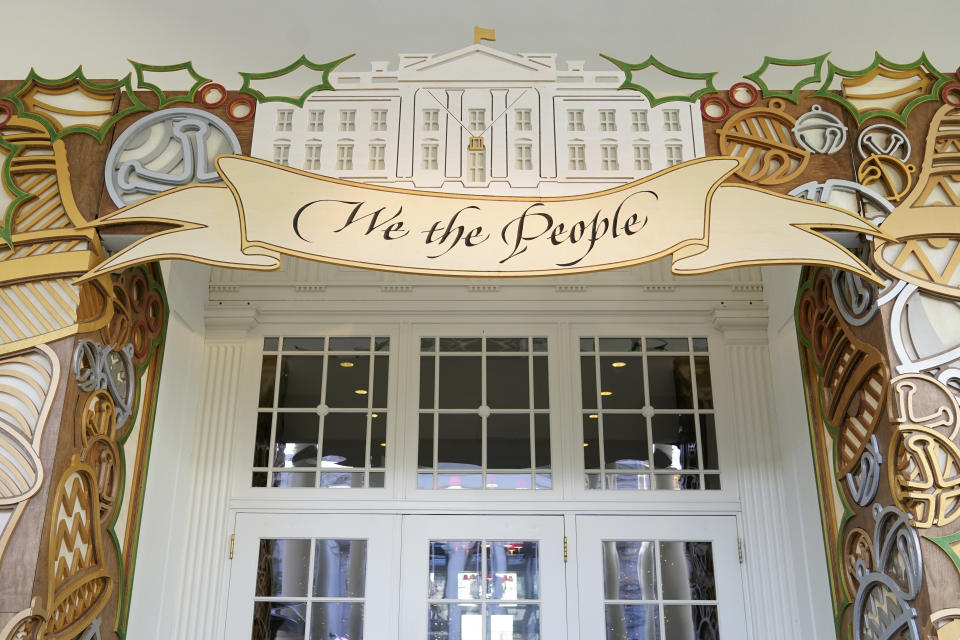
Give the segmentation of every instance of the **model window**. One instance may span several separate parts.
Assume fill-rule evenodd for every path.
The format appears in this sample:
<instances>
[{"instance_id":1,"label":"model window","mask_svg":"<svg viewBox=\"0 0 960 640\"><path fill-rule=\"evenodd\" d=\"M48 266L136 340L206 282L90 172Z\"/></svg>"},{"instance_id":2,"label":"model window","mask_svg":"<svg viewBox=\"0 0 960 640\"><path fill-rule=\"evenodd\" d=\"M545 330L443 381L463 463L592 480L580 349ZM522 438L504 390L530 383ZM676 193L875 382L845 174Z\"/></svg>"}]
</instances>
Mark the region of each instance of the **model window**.
<instances>
[{"instance_id":1,"label":"model window","mask_svg":"<svg viewBox=\"0 0 960 640\"><path fill-rule=\"evenodd\" d=\"M515 164L517 170L532 170L532 143L519 143L515 145L515 155L516 159Z\"/></svg>"},{"instance_id":2,"label":"model window","mask_svg":"<svg viewBox=\"0 0 960 640\"><path fill-rule=\"evenodd\" d=\"M485 117L485 109L469 109L468 114L468 125L471 131L479 135L486 129Z\"/></svg>"},{"instance_id":3,"label":"model window","mask_svg":"<svg viewBox=\"0 0 960 640\"><path fill-rule=\"evenodd\" d=\"M387 110L377 109L371 111L371 131L387 131Z\"/></svg>"},{"instance_id":4,"label":"model window","mask_svg":"<svg viewBox=\"0 0 960 640\"><path fill-rule=\"evenodd\" d=\"M355 131L356 125L356 110L341 110L340 114L339 131Z\"/></svg>"},{"instance_id":5,"label":"model window","mask_svg":"<svg viewBox=\"0 0 960 640\"><path fill-rule=\"evenodd\" d=\"M584 123L583 110L567 110L568 122L568 131L584 131Z\"/></svg>"},{"instance_id":6,"label":"model window","mask_svg":"<svg viewBox=\"0 0 960 640\"><path fill-rule=\"evenodd\" d=\"M666 150L667 166L674 166L683 162L682 144L666 144Z\"/></svg>"},{"instance_id":7,"label":"model window","mask_svg":"<svg viewBox=\"0 0 960 640\"><path fill-rule=\"evenodd\" d=\"M423 131L439 131L439 110L427 109L423 111Z\"/></svg>"},{"instance_id":8,"label":"model window","mask_svg":"<svg viewBox=\"0 0 960 640\"><path fill-rule=\"evenodd\" d=\"M647 110L631 110L632 124L632 130L635 132L645 132L649 130L648 118L648 114Z\"/></svg>"},{"instance_id":9,"label":"model window","mask_svg":"<svg viewBox=\"0 0 960 640\"><path fill-rule=\"evenodd\" d=\"M337 170L353 170L353 150L354 148L352 144L339 144L337 147Z\"/></svg>"},{"instance_id":10,"label":"model window","mask_svg":"<svg viewBox=\"0 0 960 640\"><path fill-rule=\"evenodd\" d=\"M418 459L418 487L422 489L546 489L552 487L550 448L550 423L547 363L547 339L534 337L475 337L447 338L421 339Z\"/></svg>"},{"instance_id":11,"label":"model window","mask_svg":"<svg viewBox=\"0 0 960 640\"><path fill-rule=\"evenodd\" d=\"M277 110L277 116L276 131L281 132L287 132L292 131L293 115L293 110L285 109Z\"/></svg>"},{"instance_id":12,"label":"model window","mask_svg":"<svg viewBox=\"0 0 960 640\"><path fill-rule=\"evenodd\" d=\"M308 113L308 123L307 130L310 132L319 132L323 131L324 115L324 110L310 110Z\"/></svg>"},{"instance_id":13,"label":"model window","mask_svg":"<svg viewBox=\"0 0 960 640\"><path fill-rule=\"evenodd\" d=\"M422 168L425 170L438 170L438 144L424 144L422 147Z\"/></svg>"},{"instance_id":14,"label":"model window","mask_svg":"<svg viewBox=\"0 0 960 640\"><path fill-rule=\"evenodd\" d=\"M385 170L385 144L371 144L369 148L369 163L368 168L371 170Z\"/></svg>"},{"instance_id":15,"label":"model window","mask_svg":"<svg viewBox=\"0 0 960 640\"><path fill-rule=\"evenodd\" d=\"M614 144L604 144L600 146L601 156L601 169L607 171L612 171L619 170L618 153L618 147Z\"/></svg>"},{"instance_id":16,"label":"model window","mask_svg":"<svg viewBox=\"0 0 960 640\"><path fill-rule=\"evenodd\" d=\"M309 170L319 170L321 167L321 144L317 143L307 143L305 147L305 158L304 169Z\"/></svg>"},{"instance_id":17,"label":"model window","mask_svg":"<svg viewBox=\"0 0 960 640\"><path fill-rule=\"evenodd\" d=\"M600 110L599 114L600 116L600 131L617 131L616 122L616 111L611 109L612 110Z\"/></svg>"},{"instance_id":18,"label":"model window","mask_svg":"<svg viewBox=\"0 0 960 640\"><path fill-rule=\"evenodd\" d=\"M341 539L280 538L276 539L260 539L257 582L254 597L253 640L266 640L270 638L361 638L363 634L365 609L367 540Z\"/></svg>"},{"instance_id":19,"label":"model window","mask_svg":"<svg viewBox=\"0 0 960 640\"><path fill-rule=\"evenodd\" d=\"M485 165L485 151L481 150L469 151L468 159L469 179L472 182L483 182L486 180Z\"/></svg>"},{"instance_id":20,"label":"model window","mask_svg":"<svg viewBox=\"0 0 960 640\"><path fill-rule=\"evenodd\" d=\"M673 109L667 109L663 111L664 123L664 131L681 131L680 120L680 114L679 110Z\"/></svg>"},{"instance_id":21,"label":"model window","mask_svg":"<svg viewBox=\"0 0 960 640\"><path fill-rule=\"evenodd\" d=\"M720 489L720 484L710 371L706 338L589 338L580 339L584 466L586 471L584 482L587 489L679 490Z\"/></svg>"},{"instance_id":22,"label":"model window","mask_svg":"<svg viewBox=\"0 0 960 640\"><path fill-rule=\"evenodd\" d=\"M605 618L608 638L718 638L718 622L717 593L711 542L674 540L605 540L601 542L603 573Z\"/></svg>"},{"instance_id":23,"label":"model window","mask_svg":"<svg viewBox=\"0 0 960 640\"><path fill-rule=\"evenodd\" d=\"M585 157L585 146L582 144L572 144L568 146L568 153L569 161L568 168L571 170L586 170Z\"/></svg>"},{"instance_id":24,"label":"model window","mask_svg":"<svg viewBox=\"0 0 960 640\"><path fill-rule=\"evenodd\" d=\"M274 157L273 160L275 164L283 165L285 166L289 165L289 161L290 143L278 143L273 146Z\"/></svg>"},{"instance_id":25,"label":"model window","mask_svg":"<svg viewBox=\"0 0 960 640\"><path fill-rule=\"evenodd\" d=\"M265 338L264 345L252 483L256 487L383 487L386 449L387 394L390 339L385 337L303 337Z\"/></svg>"},{"instance_id":26,"label":"model window","mask_svg":"<svg viewBox=\"0 0 960 640\"><path fill-rule=\"evenodd\" d=\"M517 131L532 131L532 113L531 109L517 109L515 112L515 127Z\"/></svg>"},{"instance_id":27,"label":"model window","mask_svg":"<svg viewBox=\"0 0 960 640\"><path fill-rule=\"evenodd\" d=\"M639 143L633 145L634 157L634 166L635 170L643 170L641 171L651 170L652 166L650 156L650 145L645 143Z\"/></svg>"}]
</instances>

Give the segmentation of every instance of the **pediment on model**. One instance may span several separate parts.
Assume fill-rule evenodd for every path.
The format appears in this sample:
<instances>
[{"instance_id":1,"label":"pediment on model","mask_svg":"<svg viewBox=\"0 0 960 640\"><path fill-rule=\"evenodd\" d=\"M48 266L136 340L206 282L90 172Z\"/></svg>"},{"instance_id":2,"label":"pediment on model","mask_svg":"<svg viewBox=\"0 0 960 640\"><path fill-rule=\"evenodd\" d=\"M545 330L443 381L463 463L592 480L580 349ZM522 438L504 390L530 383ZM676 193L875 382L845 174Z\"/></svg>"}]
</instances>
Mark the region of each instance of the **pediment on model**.
<instances>
[{"instance_id":1,"label":"pediment on model","mask_svg":"<svg viewBox=\"0 0 960 640\"><path fill-rule=\"evenodd\" d=\"M455 81L460 82L483 81L555 81L555 67L544 63L546 56L538 56L534 59L502 52L480 45L474 45L450 53L433 56L416 56L402 57L399 72L399 81Z\"/></svg>"}]
</instances>

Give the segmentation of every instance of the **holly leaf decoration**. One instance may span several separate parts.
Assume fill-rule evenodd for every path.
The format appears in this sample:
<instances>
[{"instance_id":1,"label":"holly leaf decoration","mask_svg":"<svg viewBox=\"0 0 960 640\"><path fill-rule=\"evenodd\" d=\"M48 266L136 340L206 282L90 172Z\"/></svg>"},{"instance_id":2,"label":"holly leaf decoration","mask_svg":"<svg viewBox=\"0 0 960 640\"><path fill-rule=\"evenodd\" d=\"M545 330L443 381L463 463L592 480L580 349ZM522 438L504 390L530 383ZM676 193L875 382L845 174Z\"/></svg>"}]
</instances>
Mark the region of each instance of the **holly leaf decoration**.
<instances>
[{"instance_id":1,"label":"holly leaf decoration","mask_svg":"<svg viewBox=\"0 0 960 640\"><path fill-rule=\"evenodd\" d=\"M299 59L284 67L276 70L261 73L239 72L243 79L243 83L239 91L255 98L259 103L268 102L284 102L302 107L307 97L314 92L325 90L335 90L329 80L329 73L347 59L351 58L354 53L333 61L321 64L312 62L303 54ZM292 73L302 68L322 73L321 82L307 88L297 97L282 95L268 95L252 86L253 81L276 79Z\"/></svg>"},{"instance_id":2,"label":"holly leaf decoration","mask_svg":"<svg viewBox=\"0 0 960 640\"><path fill-rule=\"evenodd\" d=\"M640 63L628 63L604 54L599 54L604 58L610 61L622 70L626 76L619 88L635 90L643 94L653 106L672 101L696 102L702 95L717 91L712 81L718 72L698 73L681 71L665 65L652 55ZM633 74L651 67L652 67L667 75L688 80L701 80L705 83L704 87L688 95L681 94L677 95L657 96L648 88L633 81Z\"/></svg>"},{"instance_id":3,"label":"holly leaf decoration","mask_svg":"<svg viewBox=\"0 0 960 640\"><path fill-rule=\"evenodd\" d=\"M135 71L138 89L148 89L157 95L159 101L158 108L174 102L193 102L196 94L200 88L212 80L202 76L195 71L191 61L170 65L152 65L129 60ZM185 95L168 97L162 88L156 84L149 82L145 77L145 73L165 73L174 74L178 72L186 72L194 81Z\"/></svg>"},{"instance_id":4,"label":"holly leaf decoration","mask_svg":"<svg viewBox=\"0 0 960 640\"><path fill-rule=\"evenodd\" d=\"M800 91L806 86L821 81L822 69L824 63L829 55L829 52L818 56L809 58L795 59L776 58L769 56L765 56L762 64L757 70L744 76L759 86L763 98L782 98L798 104ZM771 89L762 78L763 74L769 71L770 67L803 67L812 65L813 69L811 75L805 77L798 81L790 91L776 90Z\"/></svg>"}]
</instances>

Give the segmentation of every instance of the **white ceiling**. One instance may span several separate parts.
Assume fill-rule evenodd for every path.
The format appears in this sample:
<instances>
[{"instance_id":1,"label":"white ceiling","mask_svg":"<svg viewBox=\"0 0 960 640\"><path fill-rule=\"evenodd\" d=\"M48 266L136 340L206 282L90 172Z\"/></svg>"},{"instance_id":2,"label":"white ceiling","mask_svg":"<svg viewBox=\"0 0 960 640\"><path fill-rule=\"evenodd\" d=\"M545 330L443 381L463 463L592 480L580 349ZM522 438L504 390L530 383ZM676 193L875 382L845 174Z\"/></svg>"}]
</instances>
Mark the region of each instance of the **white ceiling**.
<instances>
[{"instance_id":1,"label":"white ceiling","mask_svg":"<svg viewBox=\"0 0 960 640\"><path fill-rule=\"evenodd\" d=\"M870 64L875 49L897 63L915 60L923 49L942 72L952 73L960 61L956 33L960 10L958 0L656 0L583 0L579 1L463 0L340 0L336 1L170 0L159 2L92 0L37 0L6 3L2 21L1 78L21 79L31 66L46 77L60 77L82 64L89 78L117 77L131 71L126 58L153 64L171 64L190 59L201 73L233 89L241 84L237 71L265 71L287 65L303 53L318 63L353 53L358 54L342 68L368 70L371 60L389 60L394 66L398 52L446 52L472 43L473 25L496 28L497 42L490 45L509 52L557 52L560 60L585 59L587 69L612 68L596 54L603 52L628 61L641 61L652 53L669 66L690 71L720 71L715 84L724 88L758 67L764 54L780 57L809 57L832 50L831 61L853 70Z\"/></svg>"}]
</instances>

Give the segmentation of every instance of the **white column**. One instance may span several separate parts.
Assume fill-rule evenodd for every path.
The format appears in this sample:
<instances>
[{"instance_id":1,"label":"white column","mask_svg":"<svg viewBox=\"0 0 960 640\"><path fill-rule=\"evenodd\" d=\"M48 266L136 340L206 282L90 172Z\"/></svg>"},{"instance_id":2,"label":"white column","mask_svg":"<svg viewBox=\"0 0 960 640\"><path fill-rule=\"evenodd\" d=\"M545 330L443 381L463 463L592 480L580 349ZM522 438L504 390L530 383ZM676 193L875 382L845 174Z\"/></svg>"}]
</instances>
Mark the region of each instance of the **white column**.
<instances>
[{"instance_id":1,"label":"white column","mask_svg":"<svg viewBox=\"0 0 960 640\"><path fill-rule=\"evenodd\" d=\"M445 149L444 174L446 178L461 178L464 172L462 162L465 146L465 142L463 138L464 131L460 123L465 119L462 108L463 90L446 90L448 112L447 117ZM459 123L450 114L460 119Z\"/></svg>"},{"instance_id":2,"label":"white column","mask_svg":"<svg viewBox=\"0 0 960 640\"><path fill-rule=\"evenodd\" d=\"M785 496L781 474L780 450L772 383L772 373L766 332L767 322L766 308L753 305L749 308L730 309L724 308L714 310L713 321L715 327L723 333L731 404L727 409L731 417L736 439L738 480L742 508L741 515L748 609L748 627L754 640L773 638L780 640L798 640L799 615L793 577L790 573L788 537Z\"/></svg>"},{"instance_id":3,"label":"white column","mask_svg":"<svg viewBox=\"0 0 960 640\"><path fill-rule=\"evenodd\" d=\"M236 421L237 392L244 344L240 339L208 341L205 346L201 397L191 447L193 466L188 520L182 524L183 538L186 549L178 609L179 621L175 638L219 638L223 635L221 610L224 605L225 583L229 546L228 506L230 453L233 449L233 434Z\"/></svg>"},{"instance_id":4,"label":"white column","mask_svg":"<svg viewBox=\"0 0 960 640\"><path fill-rule=\"evenodd\" d=\"M491 127L489 137L490 173L491 178L507 178L508 161L507 157L508 149L507 134L508 120L511 114L506 114L508 89L492 89L491 94L491 118L497 118Z\"/></svg>"}]
</instances>

